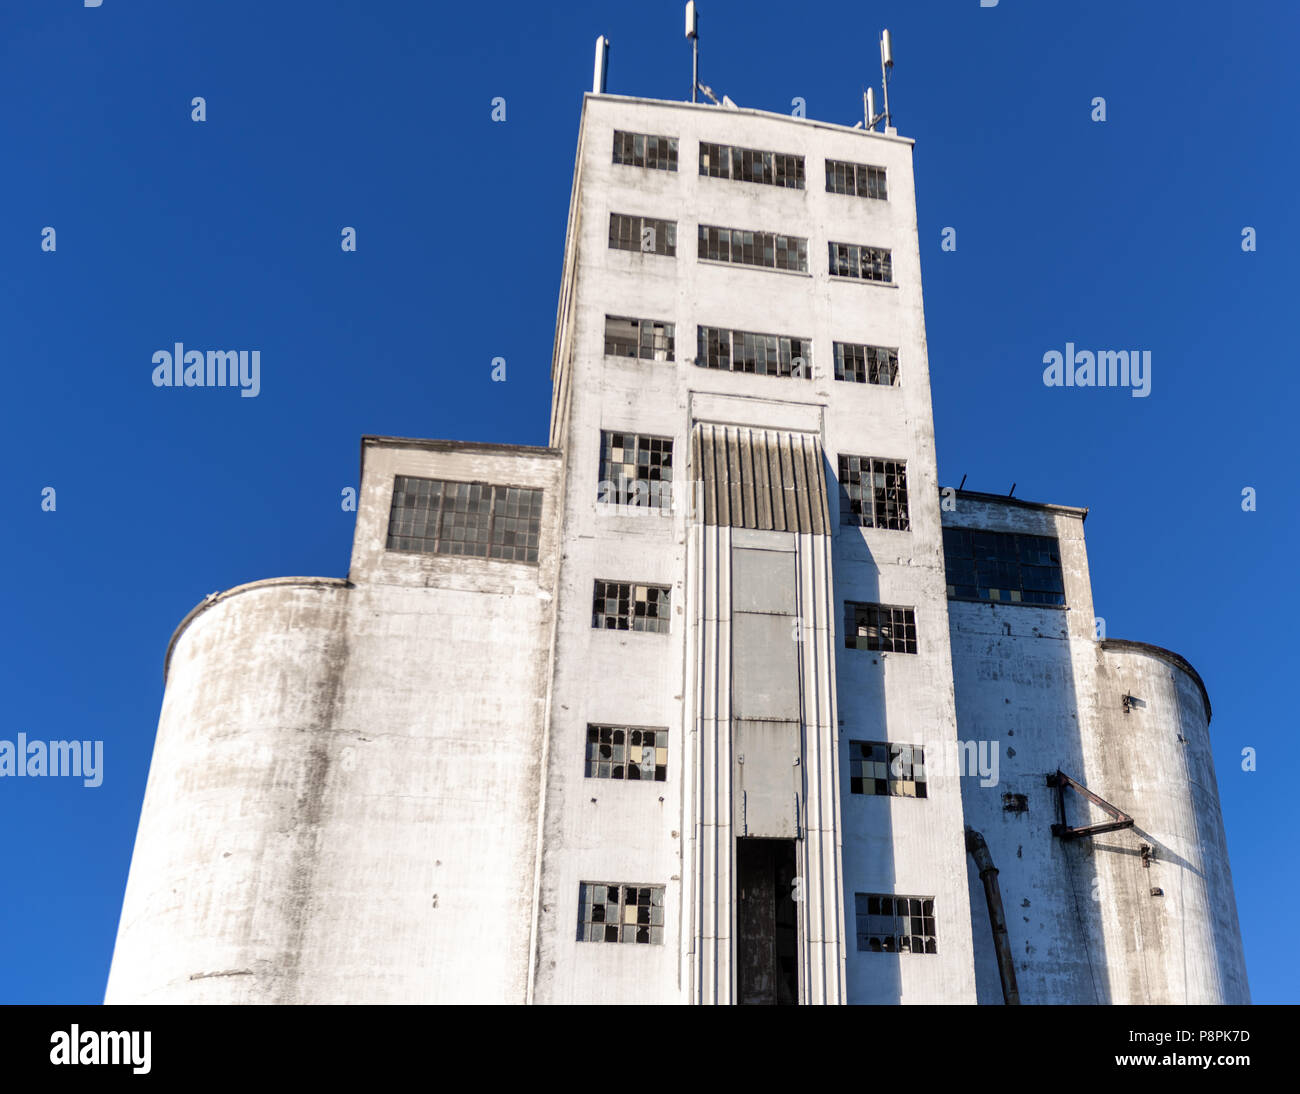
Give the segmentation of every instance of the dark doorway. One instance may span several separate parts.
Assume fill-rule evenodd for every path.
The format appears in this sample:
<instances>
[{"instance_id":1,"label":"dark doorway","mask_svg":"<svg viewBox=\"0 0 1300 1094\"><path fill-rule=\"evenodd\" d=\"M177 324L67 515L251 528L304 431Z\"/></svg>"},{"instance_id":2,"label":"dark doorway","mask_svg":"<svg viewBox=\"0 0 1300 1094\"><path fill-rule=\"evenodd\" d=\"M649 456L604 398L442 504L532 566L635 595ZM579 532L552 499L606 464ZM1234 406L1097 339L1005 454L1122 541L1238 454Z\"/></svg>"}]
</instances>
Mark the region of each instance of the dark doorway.
<instances>
[{"instance_id":1,"label":"dark doorway","mask_svg":"<svg viewBox=\"0 0 1300 1094\"><path fill-rule=\"evenodd\" d=\"M737 938L738 1002L742 1004L791 1005L798 1003L798 911L795 900L796 859L794 840L742 838L737 840Z\"/></svg>"}]
</instances>

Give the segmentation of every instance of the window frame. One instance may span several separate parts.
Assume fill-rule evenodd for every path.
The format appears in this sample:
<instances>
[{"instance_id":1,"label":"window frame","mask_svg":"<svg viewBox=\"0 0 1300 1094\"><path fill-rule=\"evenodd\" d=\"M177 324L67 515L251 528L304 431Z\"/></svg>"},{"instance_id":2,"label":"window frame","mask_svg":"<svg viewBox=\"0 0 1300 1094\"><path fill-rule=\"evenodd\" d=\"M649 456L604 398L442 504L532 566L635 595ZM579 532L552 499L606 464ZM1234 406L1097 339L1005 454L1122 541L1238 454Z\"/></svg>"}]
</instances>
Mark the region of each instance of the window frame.
<instances>
[{"instance_id":1,"label":"window frame","mask_svg":"<svg viewBox=\"0 0 1300 1094\"><path fill-rule=\"evenodd\" d=\"M666 884L592 881L580 880L579 887L577 926L577 941L590 943L663 945L667 924ZM604 918L612 902L618 908L617 937L609 937L610 923ZM635 892L637 902L630 906L638 911L635 921L629 925L626 920L629 889ZM618 889L618 901L600 900L596 900L596 889ZM647 890L650 896L645 905L648 910L643 925L640 920L640 890ZM601 919L587 919L586 909L601 907ZM659 911L659 924L654 923L654 909ZM642 925L646 928L645 938L638 937ZM592 891L590 902L586 898L588 889ZM598 922L602 929L598 932L594 929ZM630 928L633 937L626 937ZM591 937L599 933L604 937Z\"/></svg>"},{"instance_id":2,"label":"window frame","mask_svg":"<svg viewBox=\"0 0 1300 1094\"><path fill-rule=\"evenodd\" d=\"M597 503L623 508L671 511L673 507L674 475L673 459L674 437L619 430L602 430L600 434L598 462ZM621 471L631 467L637 471L637 477L616 482L608 473L615 465L607 454L616 448L619 452L628 453L626 438L632 439L631 464L626 459L616 462ZM604 486L616 487L614 498L604 496ZM647 483L644 500L637 483ZM624 438L623 442L615 446L613 438ZM644 467L646 475L640 475Z\"/></svg>"},{"instance_id":3,"label":"window frame","mask_svg":"<svg viewBox=\"0 0 1300 1094\"><path fill-rule=\"evenodd\" d=\"M641 215L610 211L608 248L628 253L643 254L676 258L676 221ZM649 226L654 233L655 246L649 250L642 246L643 231Z\"/></svg>"},{"instance_id":4,"label":"window frame","mask_svg":"<svg viewBox=\"0 0 1300 1094\"><path fill-rule=\"evenodd\" d=\"M826 174L826 192L846 196L852 196L873 200L888 201L887 168L877 165L827 158L824 162ZM845 176L844 189L832 184L837 180L837 174ZM871 190L880 190L876 194Z\"/></svg>"},{"instance_id":5,"label":"window frame","mask_svg":"<svg viewBox=\"0 0 1300 1094\"><path fill-rule=\"evenodd\" d=\"M875 457L843 452L838 455L838 480L840 488L840 526L890 531L911 531L906 460L887 457ZM865 504L865 496L861 493L856 499L850 491L850 487L856 487L860 492L871 491L870 523L865 512L853 513L853 503ZM890 517L888 511L891 501L889 497L880 497L883 490L887 495L891 488L888 478L891 474L895 476L894 490L896 495L892 500L896 516ZM847 477L853 472L850 463L854 459L866 465L858 468L858 482L854 483ZM878 487L875 481L877 474L884 476L886 482ZM882 520L882 506L885 512Z\"/></svg>"},{"instance_id":6,"label":"window frame","mask_svg":"<svg viewBox=\"0 0 1300 1094\"><path fill-rule=\"evenodd\" d=\"M667 783L668 777L669 728L661 726L638 726L610 723L588 722L586 728L584 759L584 778L626 782ZM606 759L598 751L607 745L601 738L603 731L609 731L610 756ZM648 748L654 751L654 762L647 777L644 752ZM639 746L643 750L641 761L631 760L631 750ZM624 750L621 760L615 758L615 750L620 748ZM645 744L644 734L653 734L652 743ZM608 774L602 774L599 770L603 765L611 768ZM625 739L618 741L611 739L620 731ZM643 738L635 744L631 739L634 734ZM593 744L598 752L593 756ZM658 761L662 751L663 762ZM615 773L616 769L621 769L621 773Z\"/></svg>"},{"instance_id":7,"label":"window frame","mask_svg":"<svg viewBox=\"0 0 1300 1094\"><path fill-rule=\"evenodd\" d=\"M845 600L845 629L844 634L845 648L876 653L899 653L913 656L919 653L919 643L914 606L909 606ZM872 636L857 633L863 625L872 626L870 621L865 622L858 617L859 610L876 613L874 625L877 633L873 641L882 642L882 633L887 626L889 633L889 645L872 645ZM895 638L895 627L902 627L901 638ZM889 612L888 621L882 621L883 612ZM903 613L900 618L893 613ZM858 645L865 640L867 645Z\"/></svg>"},{"instance_id":8,"label":"window frame","mask_svg":"<svg viewBox=\"0 0 1300 1094\"><path fill-rule=\"evenodd\" d=\"M926 770L923 746L902 742L886 742L849 739L849 794L864 797L895 797L928 800L928 774ZM878 759L875 754L878 749L885 749L885 759ZM882 763L886 769L885 778L881 778L877 770ZM870 754L856 755L855 751L863 751L870 748ZM905 793L905 787L912 783L912 793ZM873 785L870 791L863 789L868 781ZM859 775L853 775L855 765L859 765ZM872 765L871 774L867 774L867 764ZM885 789L879 789L883 781ZM854 782L861 784L855 789Z\"/></svg>"},{"instance_id":9,"label":"window frame","mask_svg":"<svg viewBox=\"0 0 1300 1094\"><path fill-rule=\"evenodd\" d=\"M832 353L834 377L835 381L894 388L900 386L899 349L895 347L885 347L868 344L834 341ZM881 372L887 370L891 378L888 382L879 379ZM855 374L860 364L863 378L848 374L851 368ZM882 353L886 359L881 360ZM872 379L873 374L878 378Z\"/></svg>"},{"instance_id":10,"label":"window frame","mask_svg":"<svg viewBox=\"0 0 1300 1094\"><path fill-rule=\"evenodd\" d=\"M593 587L592 630L666 635L671 633L672 586L649 582L594 578ZM618 601L618 607L612 614L607 610L611 599ZM645 603L646 609L638 614L637 607ZM628 605L625 613L621 608L624 603ZM655 611L651 614L650 607L653 602ZM638 621L644 621L644 625L637 626ZM616 625L607 625L611 619Z\"/></svg>"},{"instance_id":11,"label":"window frame","mask_svg":"<svg viewBox=\"0 0 1300 1094\"><path fill-rule=\"evenodd\" d=\"M545 503L545 488L471 480L444 479L412 475L394 474L384 551L449 558L464 558L531 565L539 564L542 521ZM459 538L445 535L447 486L476 488L486 492L486 538L482 540L486 552L441 549L443 543L478 545L480 538ZM410 481L437 486L437 508L413 509L398 498L432 496L433 490L411 491L403 486ZM516 537L522 532L517 523L524 520L523 543L496 543L497 517L512 523L505 528L504 535ZM451 530L468 527L470 522L455 517L483 516L481 497L479 510L451 511ZM394 540L431 540L432 547L394 545ZM403 515L412 532L405 535L393 529ZM512 507L509 491L521 492L525 497L517 499ZM433 535L414 533L414 528L432 527ZM509 548L510 554L493 553L494 548ZM524 502L524 512L517 509ZM515 557L522 550L524 558Z\"/></svg>"},{"instance_id":12,"label":"window frame","mask_svg":"<svg viewBox=\"0 0 1300 1094\"><path fill-rule=\"evenodd\" d=\"M676 173L678 169L678 156L679 138L656 134L648 134L615 129L613 133L613 148L612 163L616 165L631 166L651 170L660 170ZM631 150L630 158L620 158L622 146L621 138L630 138ZM655 144L654 163L649 162L651 156L650 141L667 143L665 148ZM642 141L640 154L636 150L637 140Z\"/></svg>"},{"instance_id":13,"label":"window frame","mask_svg":"<svg viewBox=\"0 0 1300 1094\"><path fill-rule=\"evenodd\" d=\"M854 913L855 943L858 952L908 954L915 956L937 955L937 919L934 896L916 896L908 894L854 892ZM892 920L895 928L906 923L907 932L892 930L887 935L882 932L865 929L882 923L886 919ZM888 938L893 945L871 946L869 941ZM900 915L897 910L897 901L908 901L908 909ZM912 942L918 938L923 942L919 951ZM918 905L917 913L913 913L912 904L915 900ZM888 912L883 911L885 902L891 906ZM875 911L870 910L875 901ZM908 946L902 946L905 938Z\"/></svg>"},{"instance_id":14,"label":"window frame","mask_svg":"<svg viewBox=\"0 0 1300 1094\"><path fill-rule=\"evenodd\" d=\"M997 531L959 526L943 525L942 542L946 590L950 601L1059 610L1068 609L1060 537L1026 532ZM1016 584L981 584L979 566L982 560L988 569L1013 565L1008 558L995 556L980 560L974 536L1008 537L1015 541L1016 555ZM951 581L949 548L950 537L962 535L971 537L971 554L953 558L951 562L971 565L975 578L975 583ZM1060 589L1036 586L1026 587L1023 576L1026 567L1032 571L1055 571ZM1023 540L1037 540L1054 546L1037 545L1038 552L1054 553L1055 557L1046 566L1040 561L1027 562L1022 559L1021 544ZM1008 593L1008 597L995 599L979 595L982 590ZM956 595L955 589L973 589L976 595ZM1032 599L1024 599L1027 592Z\"/></svg>"}]
</instances>

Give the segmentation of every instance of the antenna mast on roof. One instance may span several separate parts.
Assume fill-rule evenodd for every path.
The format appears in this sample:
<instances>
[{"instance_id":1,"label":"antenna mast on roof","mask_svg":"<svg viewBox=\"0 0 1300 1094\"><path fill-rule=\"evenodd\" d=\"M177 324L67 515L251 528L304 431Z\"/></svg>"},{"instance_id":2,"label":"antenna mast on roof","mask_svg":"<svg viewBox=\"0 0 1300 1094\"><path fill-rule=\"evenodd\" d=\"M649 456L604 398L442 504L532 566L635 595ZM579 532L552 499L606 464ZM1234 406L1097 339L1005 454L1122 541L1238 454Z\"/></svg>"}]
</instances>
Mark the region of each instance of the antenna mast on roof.
<instances>
[{"instance_id":1,"label":"antenna mast on roof","mask_svg":"<svg viewBox=\"0 0 1300 1094\"><path fill-rule=\"evenodd\" d=\"M884 29L880 41L880 47L882 70L883 104L884 108L882 115L887 132L892 125L892 116L889 105L889 73L894 63L892 55L892 41L889 29ZM868 127L874 127L874 120Z\"/></svg>"},{"instance_id":2,"label":"antenna mast on roof","mask_svg":"<svg viewBox=\"0 0 1300 1094\"><path fill-rule=\"evenodd\" d=\"M606 85L609 50L610 46L609 39L602 35L596 40L593 80L593 93L602 94L606 93Z\"/></svg>"},{"instance_id":3,"label":"antenna mast on roof","mask_svg":"<svg viewBox=\"0 0 1300 1094\"><path fill-rule=\"evenodd\" d=\"M699 52L698 17L694 0L689 0L685 9L685 36L693 42L693 61L692 92L691 99L692 103L698 102L699 78Z\"/></svg>"}]
</instances>

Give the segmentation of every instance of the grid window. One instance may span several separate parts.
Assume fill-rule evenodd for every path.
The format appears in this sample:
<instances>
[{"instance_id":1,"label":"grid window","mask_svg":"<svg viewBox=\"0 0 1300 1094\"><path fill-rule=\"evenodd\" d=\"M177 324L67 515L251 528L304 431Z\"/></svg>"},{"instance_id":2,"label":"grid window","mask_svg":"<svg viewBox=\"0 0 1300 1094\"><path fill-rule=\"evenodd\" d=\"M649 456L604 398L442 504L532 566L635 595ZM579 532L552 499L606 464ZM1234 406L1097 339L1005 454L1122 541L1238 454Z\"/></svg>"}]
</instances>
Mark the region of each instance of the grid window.
<instances>
[{"instance_id":1,"label":"grid window","mask_svg":"<svg viewBox=\"0 0 1300 1094\"><path fill-rule=\"evenodd\" d=\"M605 351L607 355L659 361L673 361L675 352L675 325L669 322L607 315L605 326Z\"/></svg>"},{"instance_id":2,"label":"grid window","mask_svg":"<svg viewBox=\"0 0 1300 1094\"><path fill-rule=\"evenodd\" d=\"M832 276L892 284L892 255L888 249L861 245L829 242L829 271Z\"/></svg>"},{"instance_id":3,"label":"grid window","mask_svg":"<svg viewBox=\"0 0 1300 1094\"><path fill-rule=\"evenodd\" d=\"M937 954L936 926L933 897L855 893L855 908L857 947L858 951L922 954Z\"/></svg>"},{"instance_id":4,"label":"grid window","mask_svg":"<svg viewBox=\"0 0 1300 1094\"><path fill-rule=\"evenodd\" d=\"M854 794L927 798L927 783L924 762L924 750L919 746L882 742L851 741L849 743L850 790Z\"/></svg>"},{"instance_id":5,"label":"grid window","mask_svg":"<svg viewBox=\"0 0 1300 1094\"><path fill-rule=\"evenodd\" d=\"M664 886L600 882L580 882L580 893L577 941L593 942L662 944L664 927Z\"/></svg>"},{"instance_id":6,"label":"grid window","mask_svg":"<svg viewBox=\"0 0 1300 1094\"><path fill-rule=\"evenodd\" d=\"M805 184L804 156L699 142L699 172L701 176L730 179L804 190Z\"/></svg>"},{"instance_id":7,"label":"grid window","mask_svg":"<svg viewBox=\"0 0 1300 1094\"><path fill-rule=\"evenodd\" d=\"M615 130L614 134L613 153L613 163L676 172L678 159L678 138L635 133Z\"/></svg>"},{"instance_id":8,"label":"grid window","mask_svg":"<svg viewBox=\"0 0 1300 1094\"><path fill-rule=\"evenodd\" d=\"M833 346L834 352L834 379L841 381L887 385L897 385L899 373L897 349L859 344L835 342Z\"/></svg>"},{"instance_id":9,"label":"grid window","mask_svg":"<svg viewBox=\"0 0 1300 1094\"><path fill-rule=\"evenodd\" d=\"M843 161L826 160L826 192L850 195L881 200L887 200L885 168Z\"/></svg>"},{"instance_id":10,"label":"grid window","mask_svg":"<svg viewBox=\"0 0 1300 1094\"><path fill-rule=\"evenodd\" d=\"M676 223L672 221L617 213L610 213L609 246L614 249L669 256L676 256Z\"/></svg>"},{"instance_id":11,"label":"grid window","mask_svg":"<svg viewBox=\"0 0 1300 1094\"><path fill-rule=\"evenodd\" d=\"M705 225L701 224L698 229L698 257L702 259L797 272L807 273L807 238Z\"/></svg>"},{"instance_id":12,"label":"grid window","mask_svg":"<svg viewBox=\"0 0 1300 1094\"><path fill-rule=\"evenodd\" d=\"M620 505L669 509L672 503L672 439L636 434L602 431L598 500Z\"/></svg>"},{"instance_id":13,"label":"grid window","mask_svg":"<svg viewBox=\"0 0 1300 1094\"><path fill-rule=\"evenodd\" d=\"M543 493L541 489L396 476L387 539L387 550L463 556L532 563L537 563Z\"/></svg>"},{"instance_id":14,"label":"grid window","mask_svg":"<svg viewBox=\"0 0 1300 1094\"><path fill-rule=\"evenodd\" d=\"M700 326L697 330L697 355L695 363L701 367L771 376L811 378L811 343L810 339Z\"/></svg>"},{"instance_id":15,"label":"grid window","mask_svg":"<svg viewBox=\"0 0 1300 1094\"><path fill-rule=\"evenodd\" d=\"M621 780L665 782L666 778L668 753L668 729L604 725L587 725L586 777Z\"/></svg>"},{"instance_id":16,"label":"grid window","mask_svg":"<svg viewBox=\"0 0 1300 1094\"><path fill-rule=\"evenodd\" d=\"M595 580L593 601L593 628L658 633L668 633L670 628L670 589L666 587L611 581Z\"/></svg>"},{"instance_id":17,"label":"grid window","mask_svg":"<svg viewBox=\"0 0 1300 1094\"><path fill-rule=\"evenodd\" d=\"M1064 606L1065 602L1059 543L1054 537L945 528L943 532L945 564L949 598L1035 605Z\"/></svg>"},{"instance_id":18,"label":"grid window","mask_svg":"<svg viewBox=\"0 0 1300 1094\"><path fill-rule=\"evenodd\" d=\"M841 524L906 531L909 527L906 462L841 454L839 458L839 480L843 496L841 500Z\"/></svg>"},{"instance_id":19,"label":"grid window","mask_svg":"<svg viewBox=\"0 0 1300 1094\"><path fill-rule=\"evenodd\" d=\"M916 654L917 648L914 609L907 607L845 602L845 647L853 649Z\"/></svg>"}]
</instances>

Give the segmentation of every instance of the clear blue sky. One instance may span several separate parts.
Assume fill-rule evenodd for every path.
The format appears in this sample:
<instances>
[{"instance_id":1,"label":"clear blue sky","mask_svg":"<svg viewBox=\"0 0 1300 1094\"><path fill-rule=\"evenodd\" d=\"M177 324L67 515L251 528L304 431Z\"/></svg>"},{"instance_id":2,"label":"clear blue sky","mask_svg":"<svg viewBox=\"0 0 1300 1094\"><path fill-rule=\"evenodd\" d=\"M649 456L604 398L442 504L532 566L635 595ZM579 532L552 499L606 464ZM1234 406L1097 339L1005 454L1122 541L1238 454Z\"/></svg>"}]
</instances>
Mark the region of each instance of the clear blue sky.
<instances>
[{"instance_id":1,"label":"clear blue sky","mask_svg":"<svg viewBox=\"0 0 1300 1094\"><path fill-rule=\"evenodd\" d=\"M6 0L0 13L0 317L4 655L0 738L104 740L104 785L37 779L0 781L0 1002L97 1002L102 998L159 709L163 652L175 625L206 593L266 576L346 574L352 525L339 491L355 482L362 433L545 444L551 345L579 109L598 32L611 37L610 92L684 99L691 77L680 3L469 4L146 0ZM1097 607L1111 634L1170 646L1200 669L1215 705L1212 735L1254 1000L1295 1003L1300 936L1284 927L1300 895L1293 825L1298 763L1294 707L1295 531L1295 292L1299 16L1292 5L1013 0L874 3L703 0L703 79L744 106L787 112L800 95L810 116L851 124L879 73L875 37L887 24L895 38L894 114L901 133L915 138L920 230L941 481L1092 508L1087 526ZM1043 387L1042 354L1070 340L1082 347L1152 349L1152 395ZM191 348L260 348L262 394L153 388L151 355L180 341ZM340 251L342 226L357 227L358 252ZM495 356L508 358L508 383L489 381ZM1258 229L1258 252L1241 252L1242 227ZM1092 97L1107 98L1108 121L1090 121ZM492 97L507 98L507 122L490 121ZM207 98L207 122L190 121L193 96ZM1258 489L1258 512L1241 512L1244 486ZM939 250L944 226L957 228L957 252ZM1258 749L1258 771L1240 770L1245 746ZM57 252L40 250L43 227L57 229ZM45 486L57 489L57 511L40 510Z\"/></svg>"}]
</instances>

